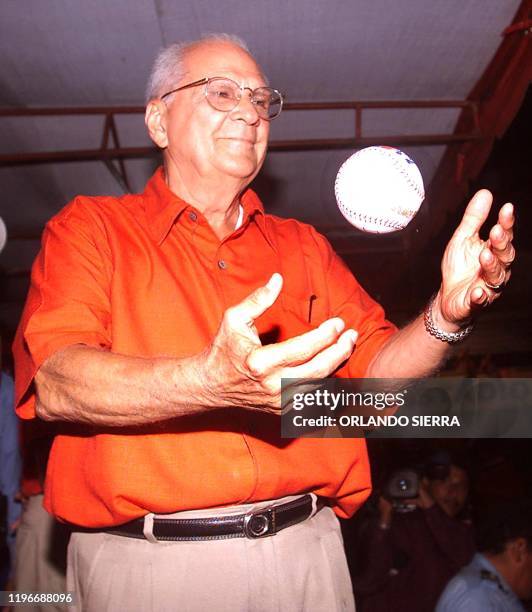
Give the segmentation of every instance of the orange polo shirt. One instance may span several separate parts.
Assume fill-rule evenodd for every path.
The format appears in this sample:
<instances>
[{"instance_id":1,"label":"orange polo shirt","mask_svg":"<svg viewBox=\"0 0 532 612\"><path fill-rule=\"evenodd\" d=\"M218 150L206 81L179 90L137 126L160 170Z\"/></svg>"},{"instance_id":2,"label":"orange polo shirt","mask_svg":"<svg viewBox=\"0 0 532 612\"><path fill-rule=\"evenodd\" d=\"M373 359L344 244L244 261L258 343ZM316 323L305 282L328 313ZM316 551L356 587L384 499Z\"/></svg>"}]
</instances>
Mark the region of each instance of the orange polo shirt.
<instances>
[{"instance_id":1,"label":"orange polo shirt","mask_svg":"<svg viewBox=\"0 0 532 612\"><path fill-rule=\"evenodd\" d=\"M18 415L27 419L35 417L33 378L40 365L59 348L80 343L131 356L183 358L204 350L213 339L225 310L239 302L279 271L285 282L277 302L255 322L260 333L271 342L284 340L313 328L331 316L339 316L360 333L357 348L341 374L345 376L363 376L368 363L395 328L385 320L382 308L368 296L322 236L306 224L265 214L257 195L248 189L243 197L244 219L241 227L223 240L218 239L202 214L170 191L159 168L142 193L120 197L77 197L46 225L41 250L33 266L30 291L14 345L16 365L16 403ZM45 489L45 508L63 520L89 527L113 526L143 515L250 502L311 491L331 499L338 515L350 516L368 496L371 485L364 439L280 439L280 417L234 408L175 419L134 434L80 426L57 435L50 454Z\"/></svg>"}]
</instances>

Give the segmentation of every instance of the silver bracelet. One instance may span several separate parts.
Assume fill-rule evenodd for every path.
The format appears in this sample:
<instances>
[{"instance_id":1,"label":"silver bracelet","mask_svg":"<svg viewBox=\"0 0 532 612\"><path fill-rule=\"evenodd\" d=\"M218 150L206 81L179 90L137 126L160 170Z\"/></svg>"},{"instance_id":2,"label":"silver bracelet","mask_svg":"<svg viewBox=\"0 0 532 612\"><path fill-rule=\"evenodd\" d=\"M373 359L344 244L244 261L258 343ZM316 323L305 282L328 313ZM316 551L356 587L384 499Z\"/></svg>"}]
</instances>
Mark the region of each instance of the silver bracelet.
<instances>
[{"instance_id":1,"label":"silver bracelet","mask_svg":"<svg viewBox=\"0 0 532 612\"><path fill-rule=\"evenodd\" d=\"M452 344L459 342L466 338L471 332L473 328L472 323L465 328L457 332L447 332L439 329L435 324L432 315L432 307L436 294L433 294L424 311L424 322L427 332L439 340Z\"/></svg>"}]
</instances>

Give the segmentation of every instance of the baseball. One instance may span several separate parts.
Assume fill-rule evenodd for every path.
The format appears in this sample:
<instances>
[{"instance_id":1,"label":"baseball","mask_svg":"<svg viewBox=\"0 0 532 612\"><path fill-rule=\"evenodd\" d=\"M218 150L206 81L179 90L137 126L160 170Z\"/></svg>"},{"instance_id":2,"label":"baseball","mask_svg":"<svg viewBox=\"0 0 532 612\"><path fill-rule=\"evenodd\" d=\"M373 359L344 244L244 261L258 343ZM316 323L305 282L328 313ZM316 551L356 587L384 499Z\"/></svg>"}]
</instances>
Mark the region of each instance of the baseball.
<instances>
[{"instance_id":1,"label":"baseball","mask_svg":"<svg viewBox=\"0 0 532 612\"><path fill-rule=\"evenodd\" d=\"M373 146L358 151L352 155L343 163L338 172L335 183L335 196L341 213L352 225L365 232L378 233L389 233L403 229L412 219L418 211L425 196L422 176L416 164L403 152L393 147Z\"/></svg>"}]
</instances>

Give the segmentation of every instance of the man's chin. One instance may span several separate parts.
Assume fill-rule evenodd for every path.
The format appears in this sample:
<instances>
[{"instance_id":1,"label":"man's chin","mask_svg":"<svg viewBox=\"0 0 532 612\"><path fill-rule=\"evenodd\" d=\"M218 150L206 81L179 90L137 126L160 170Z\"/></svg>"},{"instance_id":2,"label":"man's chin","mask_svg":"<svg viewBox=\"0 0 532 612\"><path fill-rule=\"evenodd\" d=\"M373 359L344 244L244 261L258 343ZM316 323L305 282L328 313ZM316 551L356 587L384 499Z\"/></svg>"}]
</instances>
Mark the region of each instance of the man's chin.
<instances>
[{"instance_id":1,"label":"man's chin","mask_svg":"<svg viewBox=\"0 0 532 612\"><path fill-rule=\"evenodd\" d=\"M253 160L246 159L238 160L233 159L229 162L224 164L220 169L227 175L237 179L247 180L251 182L258 172L259 168L255 159Z\"/></svg>"},{"instance_id":2,"label":"man's chin","mask_svg":"<svg viewBox=\"0 0 532 612\"><path fill-rule=\"evenodd\" d=\"M454 518L459 515L460 509L454 506L445 505L447 506L442 506L443 510L450 518Z\"/></svg>"}]
</instances>

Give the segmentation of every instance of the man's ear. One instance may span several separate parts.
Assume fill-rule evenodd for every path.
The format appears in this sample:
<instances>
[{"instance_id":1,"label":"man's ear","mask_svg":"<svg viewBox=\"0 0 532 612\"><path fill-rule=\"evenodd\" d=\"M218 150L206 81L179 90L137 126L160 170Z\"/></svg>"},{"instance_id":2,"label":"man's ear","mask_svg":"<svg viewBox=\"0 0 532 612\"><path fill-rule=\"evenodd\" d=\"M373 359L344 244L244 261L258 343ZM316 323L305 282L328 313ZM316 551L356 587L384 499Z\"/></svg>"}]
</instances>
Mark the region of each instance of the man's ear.
<instances>
[{"instance_id":1,"label":"man's ear","mask_svg":"<svg viewBox=\"0 0 532 612\"><path fill-rule=\"evenodd\" d=\"M145 114L145 122L149 135L152 140L159 148L163 149L168 146L168 141L166 127L166 123L167 107L165 103L160 100L154 99L147 103Z\"/></svg>"}]
</instances>

